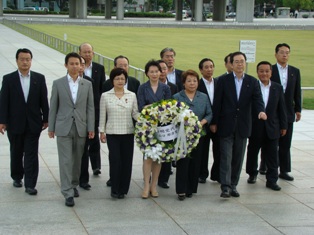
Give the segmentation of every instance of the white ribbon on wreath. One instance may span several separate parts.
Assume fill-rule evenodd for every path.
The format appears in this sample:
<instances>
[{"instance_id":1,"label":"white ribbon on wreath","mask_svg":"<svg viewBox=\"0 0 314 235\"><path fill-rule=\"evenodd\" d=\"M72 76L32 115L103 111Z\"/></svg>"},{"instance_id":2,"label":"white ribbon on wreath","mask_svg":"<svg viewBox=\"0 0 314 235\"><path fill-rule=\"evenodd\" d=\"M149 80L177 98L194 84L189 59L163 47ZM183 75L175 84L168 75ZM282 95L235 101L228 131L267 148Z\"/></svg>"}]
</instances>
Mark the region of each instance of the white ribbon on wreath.
<instances>
[{"instance_id":1,"label":"white ribbon on wreath","mask_svg":"<svg viewBox=\"0 0 314 235\"><path fill-rule=\"evenodd\" d=\"M181 151L181 155L184 151L185 154L187 154L187 149L186 134L184 128L184 118L190 114L190 110L186 109L180 114L179 119L180 125L179 127L177 139L175 147L174 156L176 162L177 158L177 154L179 147Z\"/></svg>"},{"instance_id":2,"label":"white ribbon on wreath","mask_svg":"<svg viewBox=\"0 0 314 235\"><path fill-rule=\"evenodd\" d=\"M150 158L154 161L158 161L159 164L162 154L162 146L160 144L156 144L156 146L148 149L145 149L144 153L144 157L145 161L148 157Z\"/></svg>"}]
</instances>

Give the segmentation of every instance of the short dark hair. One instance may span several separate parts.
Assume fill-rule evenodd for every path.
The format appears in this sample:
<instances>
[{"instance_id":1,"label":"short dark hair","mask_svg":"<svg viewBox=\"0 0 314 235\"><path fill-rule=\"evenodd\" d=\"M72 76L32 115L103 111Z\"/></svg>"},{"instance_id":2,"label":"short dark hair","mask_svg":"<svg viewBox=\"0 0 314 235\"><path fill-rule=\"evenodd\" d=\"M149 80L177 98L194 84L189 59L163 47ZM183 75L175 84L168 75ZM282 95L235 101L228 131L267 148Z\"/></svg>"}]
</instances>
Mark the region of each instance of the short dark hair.
<instances>
[{"instance_id":1,"label":"short dark hair","mask_svg":"<svg viewBox=\"0 0 314 235\"><path fill-rule=\"evenodd\" d=\"M229 53L226 57L225 55L224 61L226 65L228 62L228 58L232 56L231 55L234 53Z\"/></svg>"},{"instance_id":2,"label":"short dark hair","mask_svg":"<svg viewBox=\"0 0 314 235\"><path fill-rule=\"evenodd\" d=\"M290 46L286 43L279 43L281 44L277 44L275 48L275 52L277 53L281 47L285 47L289 48L289 52L290 50Z\"/></svg>"},{"instance_id":3,"label":"short dark hair","mask_svg":"<svg viewBox=\"0 0 314 235\"><path fill-rule=\"evenodd\" d=\"M65 64L68 64L69 58L74 57L74 58L78 58L80 62L81 65L81 57L78 53L74 52L71 52L67 54L65 58Z\"/></svg>"},{"instance_id":4,"label":"short dark hair","mask_svg":"<svg viewBox=\"0 0 314 235\"><path fill-rule=\"evenodd\" d=\"M18 49L16 53L16 60L17 60L20 53L26 53L30 54L32 60L33 56L32 53L29 49L25 48L20 48L22 49Z\"/></svg>"},{"instance_id":5,"label":"short dark hair","mask_svg":"<svg viewBox=\"0 0 314 235\"><path fill-rule=\"evenodd\" d=\"M213 66L215 67L214 61L212 59L208 58L206 58L202 59L199 63L199 69L203 69L203 64L208 61L212 62Z\"/></svg>"},{"instance_id":6,"label":"short dark hair","mask_svg":"<svg viewBox=\"0 0 314 235\"><path fill-rule=\"evenodd\" d=\"M233 53L232 53L230 57L230 62L233 63L234 59L235 56L239 55L243 55L245 59L246 62L247 58L245 54L245 53L238 51Z\"/></svg>"},{"instance_id":7,"label":"short dark hair","mask_svg":"<svg viewBox=\"0 0 314 235\"><path fill-rule=\"evenodd\" d=\"M164 53L169 51L174 53L174 56L176 56L176 53L173 48L172 48L167 47L163 49L160 53L160 58L162 58L164 54Z\"/></svg>"},{"instance_id":8,"label":"short dark hair","mask_svg":"<svg viewBox=\"0 0 314 235\"><path fill-rule=\"evenodd\" d=\"M126 56L120 55L114 58L114 66L118 65L117 64L117 60L120 59L126 59L128 62L129 65L129 60Z\"/></svg>"},{"instance_id":9,"label":"short dark hair","mask_svg":"<svg viewBox=\"0 0 314 235\"><path fill-rule=\"evenodd\" d=\"M196 77L199 85L199 76L197 72L193 70L190 69L185 71L182 73L182 75L181 79L183 84L185 83L188 75L191 75Z\"/></svg>"},{"instance_id":10,"label":"short dark hair","mask_svg":"<svg viewBox=\"0 0 314 235\"><path fill-rule=\"evenodd\" d=\"M151 66L155 66L159 68L158 69L161 73L162 71L158 61L151 59L153 60L148 61L145 66L145 73L147 77L147 72L148 74L149 69Z\"/></svg>"},{"instance_id":11,"label":"short dark hair","mask_svg":"<svg viewBox=\"0 0 314 235\"><path fill-rule=\"evenodd\" d=\"M165 63L165 64L167 63L163 60L158 60L156 61L160 64L161 63Z\"/></svg>"},{"instance_id":12,"label":"short dark hair","mask_svg":"<svg viewBox=\"0 0 314 235\"><path fill-rule=\"evenodd\" d=\"M113 83L115 77L121 75L122 73L125 77L125 82L127 81L128 75L126 71L124 69L120 68L113 68L110 73L110 77L109 75L111 83L113 84Z\"/></svg>"},{"instance_id":13,"label":"short dark hair","mask_svg":"<svg viewBox=\"0 0 314 235\"><path fill-rule=\"evenodd\" d=\"M257 72L260 65L269 65L271 71L272 69L272 64L270 62L266 61L262 61L258 63L256 67Z\"/></svg>"}]
</instances>

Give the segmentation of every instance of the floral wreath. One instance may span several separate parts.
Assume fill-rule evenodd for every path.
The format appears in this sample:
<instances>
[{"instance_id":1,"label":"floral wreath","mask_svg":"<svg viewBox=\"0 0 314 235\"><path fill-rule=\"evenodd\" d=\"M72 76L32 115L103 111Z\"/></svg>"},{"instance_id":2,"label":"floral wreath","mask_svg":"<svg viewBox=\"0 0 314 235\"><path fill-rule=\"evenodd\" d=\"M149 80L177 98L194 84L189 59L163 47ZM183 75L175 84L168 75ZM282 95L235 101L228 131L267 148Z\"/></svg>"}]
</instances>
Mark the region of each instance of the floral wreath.
<instances>
[{"instance_id":1,"label":"floral wreath","mask_svg":"<svg viewBox=\"0 0 314 235\"><path fill-rule=\"evenodd\" d=\"M152 104L143 109L136 123L135 134L136 143L144 155L144 159L150 158L154 161L163 162L167 162L176 161L186 157L197 145L201 136L202 127L198 118L194 113L185 103L172 99L167 100L163 100Z\"/></svg>"}]
</instances>

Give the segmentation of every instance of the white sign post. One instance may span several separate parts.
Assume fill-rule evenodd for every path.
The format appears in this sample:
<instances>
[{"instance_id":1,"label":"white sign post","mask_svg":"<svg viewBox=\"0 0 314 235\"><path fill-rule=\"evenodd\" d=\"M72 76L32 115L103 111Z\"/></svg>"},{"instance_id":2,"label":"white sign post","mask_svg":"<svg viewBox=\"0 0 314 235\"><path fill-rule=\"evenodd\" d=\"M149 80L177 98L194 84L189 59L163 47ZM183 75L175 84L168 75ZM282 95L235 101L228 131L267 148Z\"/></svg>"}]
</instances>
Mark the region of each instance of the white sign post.
<instances>
[{"instance_id":1,"label":"white sign post","mask_svg":"<svg viewBox=\"0 0 314 235\"><path fill-rule=\"evenodd\" d=\"M255 62L256 54L256 40L240 40L240 51L244 53L246 56L247 60L246 73L248 69L248 63L253 63Z\"/></svg>"}]
</instances>

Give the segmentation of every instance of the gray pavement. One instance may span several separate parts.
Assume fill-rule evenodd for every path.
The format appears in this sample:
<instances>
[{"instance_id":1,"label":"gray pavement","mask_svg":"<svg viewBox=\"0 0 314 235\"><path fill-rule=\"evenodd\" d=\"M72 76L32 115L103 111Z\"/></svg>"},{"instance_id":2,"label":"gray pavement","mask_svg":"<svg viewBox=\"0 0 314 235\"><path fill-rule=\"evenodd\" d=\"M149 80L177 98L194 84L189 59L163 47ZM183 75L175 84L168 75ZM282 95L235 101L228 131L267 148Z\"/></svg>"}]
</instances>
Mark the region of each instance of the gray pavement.
<instances>
[{"instance_id":1,"label":"gray pavement","mask_svg":"<svg viewBox=\"0 0 314 235\"><path fill-rule=\"evenodd\" d=\"M10 176L9 145L6 135L0 137L0 234L139 234L188 234L192 235L203 234L314 234L314 111L304 110L301 121L295 124L292 151L292 173L295 178L293 182L279 180L278 184L283 188L279 193L265 188L265 176L259 175L256 185L250 185L246 184L247 176L243 169L238 189L242 196L226 200L219 197L220 191L219 184L209 181L205 184L200 184L198 194L184 201L178 201L174 189L174 175L170 180L170 189L159 189L159 198L144 200L140 197L142 189L142 155L136 147L134 155L133 170L130 191L125 200L113 200L110 196L110 189L105 184L108 178L108 152L106 144L102 144L102 173L98 178L91 175L90 182L93 188L89 191L80 190L80 196L76 201L75 207L69 208L64 205L64 199L60 192L60 185L56 141L48 138L47 131L43 131L40 141L39 155L40 163L40 172L37 187L39 194L35 196L30 196L22 189L14 188ZM48 89L51 89L52 81L64 75L66 71L63 65L64 61L64 55L51 49L0 24L0 76L15 70L15 53L18 48L26 47L32 50L34 56L32 69L46 75ZM211 155L209 165L213 162Z\"/></svg>"}]
</instances>

